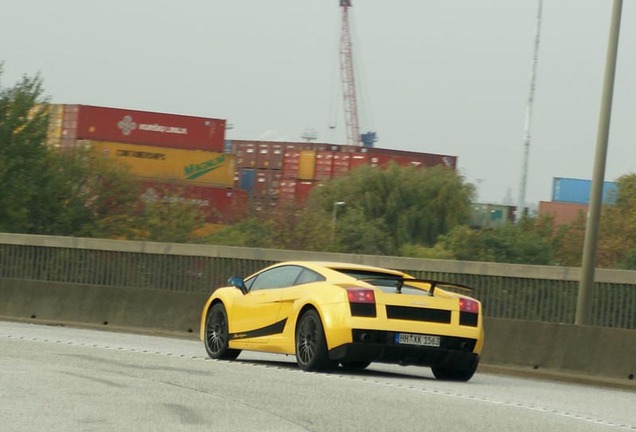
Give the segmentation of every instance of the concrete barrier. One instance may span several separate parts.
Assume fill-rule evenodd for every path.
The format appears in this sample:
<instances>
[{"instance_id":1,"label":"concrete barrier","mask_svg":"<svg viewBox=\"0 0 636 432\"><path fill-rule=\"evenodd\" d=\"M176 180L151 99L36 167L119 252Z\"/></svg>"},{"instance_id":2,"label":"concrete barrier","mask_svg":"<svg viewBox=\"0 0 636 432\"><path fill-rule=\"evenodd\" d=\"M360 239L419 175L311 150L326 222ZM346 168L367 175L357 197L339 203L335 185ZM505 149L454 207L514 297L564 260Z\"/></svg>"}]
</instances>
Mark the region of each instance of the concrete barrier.
<instances>
[{"instance_id":1,"label":"concrete barrier","mask_svg":"<svg viewBox=\"0 0 636 432\"><path fill-rule=\"evenodd\" d=\"M209 294L150 290L102 286L5 279L0 279L0 316L12 319L24 319L43 322L51 321L87 325L106 326L148 331L175 332L197 338L201 311ZM526 321L494 318L486 318L484 323L486 338L481 363L488 365L522 368L531 371L539 370L572 373L617 380L636 385L636 331L632 330Z\"/></svg>"},{"instance_id":2,"label":"concrete barrier","mask_svg":"<svg viewBox=\"0 0 636 432\"><path fill-rule=\"evenodd\" d=\"M106 325L118 327L177 332L185 332L198 334L201 312L208 295L203 293L188 293L77 284L70 284L34 281L0 279L0 316L22 319L33 319L43 321L56 321L92 325Z\"/></svg>"},{"instance_id":3,"label":"concrete barrier","mask_svg":"<svg viewBox=\"0 0 636 432\"><path fill-rule=\"evenodd\" d=\"M532 370L543 370L590 375L619 380L632 381L636 386L636 331L632 330L541 322L536 322L494 318L485 318L484 329L486 336L482 360L485 364L517 367Z\"/></svg>"}]
</instances>

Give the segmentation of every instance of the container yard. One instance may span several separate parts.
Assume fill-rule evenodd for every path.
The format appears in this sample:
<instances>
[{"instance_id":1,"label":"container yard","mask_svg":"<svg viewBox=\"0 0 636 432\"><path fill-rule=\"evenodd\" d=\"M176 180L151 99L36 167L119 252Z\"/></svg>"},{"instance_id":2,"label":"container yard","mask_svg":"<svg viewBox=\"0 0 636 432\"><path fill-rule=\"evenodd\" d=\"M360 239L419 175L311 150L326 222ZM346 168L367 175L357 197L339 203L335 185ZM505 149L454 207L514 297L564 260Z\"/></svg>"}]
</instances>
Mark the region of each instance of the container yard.
<instances>
[{"instance_id":1,"label":"container yard","mask_svg":"<svg viewBox=\"0 0 636 432\"><path fill-rule=\"evenodd\" d=\"M49 146L63 150L79 147L87 147L128 167L131 174L141 179L143 185L140 195L146 201L160 200L165 201L186 200L202 208L208 223L230 223L246 215L246 208L262 210L278 206L299 206L305 203L313 189L322 182L343 176L361 166L366 165L380 169L393 162L402 166L425 167L442 166L456 170L457 156L411 152L354 145L337 145L326 143L241 140L225 140L226 120L84 105L52 104L49 109L50 119L47 140Z\"/></svg>"}]
</instances>

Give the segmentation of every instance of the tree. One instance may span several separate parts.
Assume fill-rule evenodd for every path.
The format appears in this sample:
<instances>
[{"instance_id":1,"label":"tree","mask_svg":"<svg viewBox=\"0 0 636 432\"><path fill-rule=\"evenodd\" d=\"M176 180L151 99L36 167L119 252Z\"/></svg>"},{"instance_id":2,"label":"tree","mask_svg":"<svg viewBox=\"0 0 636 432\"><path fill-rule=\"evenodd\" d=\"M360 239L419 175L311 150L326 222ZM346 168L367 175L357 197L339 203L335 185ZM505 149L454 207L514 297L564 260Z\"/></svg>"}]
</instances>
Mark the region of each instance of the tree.
<instances>
[{"instance_id":1,"label":"tree","mask_svg":"<svg viewBox=\"0 0 636 432\"><path fill-rule=\"evenodd\" d=\"M553 242L555 250L554 255L554 260L556 265L565 266L577 267L581 265L586 225L586 220L583 213L579 212L577 219L570 223L555 228L554 240Z\"/></svg>"},{"instance_id":2,"label":"tree","mask_svg":"<svg viewBox=\"0 0 636 432\"><path fill-rule=\"evenodd\" d=\"M432 246L439 236L468 220L470 202L474 194L474 186L464 183L462 177L454 171L444 167L422 168L406 167L390 164L387 168L381 169L365 166L356 169L347 176L327 182L321 187L314 189L309 199L308 208L327 217L331 215L335 202L346 202L339 211L336 237L340 239L338 248L343 252L366 250L387 254L396 253L403 244L417 244ZM350 232L357 232L357 236L351 236ZM361 241L370 242L362 246Z\"/></svg>"},{"instance_id":3,"label":"tree","mask_svg":"<svg viewBox=\"0 0 636 432\"><path fill-rule=\"evenodd\" d=\"M33 77L24 76L15 86L8 88L0 87L0 194L0 231L21 233L112 238L142 238L150 240L181 241L192 239L192 231L201 226L201 216L191 205L181 203L141 206L139 200L141 184L129 174L126 167L93 152L88 147L61 151L47 147L46 142L49 117L48 99L43 96L42 78L37 75Z\"/></svg>"},{"instance_id":4,"label":"tree","mask_svg":"<svg viewBox=\"0 0 636 432\"><path fill-rule=\"evenodd\" d=\"M38 220L42 215L40 204L43 200L48 201L45 188L39 187L48 185L55 174L48 168L54 164L44 143L46 138L48 119L46 100L43 96L42 80L39 75L33 77L25 76L12 88L5 88L0 85L0 185L0 231L31 233L37 232L42 223ZM2 75L2 64L0 64L0 79Z\"/></svg>"},{"instance_id":5,"label":"tree","mask_svg":"<svg viewBox=\"0 0 636 432\"><path fill-rule=\"evenodd\" d=\"M597 263L598 267L615 268L631 268L636 242L636 174L628 174L618 178L618 194L615 204L604 206L601 219L597 257Z\"/></svg>"},{"instance_id":6,"label":"tree","mask_svg":"<svg viewBox=\"0 0 636 432\"><path fill-rule=\"evenodd\" d=\"M249 247L272 248L272 230L269 222L259 218L252 217L227 227L216 232L207 237L206 243L232 246Z\"/></svg>"},{"instance_id":7,"label":"tree","mask_svg":"<svg viewBox=\"0 0 636 432\"><path fill-rule=\"evenodd\" d=\"M456 259L461 260L524 264L547 265L552 264L554 252L551 220L540 218L524 218L520 224L506 225L493 229L473 230L465 226L458 227L446 235L441 237L438 247L441 250L451 251Z\"/></svg>"}]
</instances>

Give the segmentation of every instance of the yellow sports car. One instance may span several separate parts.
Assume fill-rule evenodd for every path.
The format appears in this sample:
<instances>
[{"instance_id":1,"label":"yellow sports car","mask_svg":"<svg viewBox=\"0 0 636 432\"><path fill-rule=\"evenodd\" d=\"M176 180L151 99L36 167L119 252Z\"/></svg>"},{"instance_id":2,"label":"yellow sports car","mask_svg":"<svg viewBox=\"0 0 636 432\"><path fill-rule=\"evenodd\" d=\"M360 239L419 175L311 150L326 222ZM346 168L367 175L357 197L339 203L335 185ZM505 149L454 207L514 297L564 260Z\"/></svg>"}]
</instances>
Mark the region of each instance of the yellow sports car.
<instances>
[{"instance_id":1,"label":"yellow sports car","mask_svg":"<svg viewBox=\"0 0 636 432\"><path fill-rule=\"evenodd\" d=\"M232 277L228 282L231 286L216 289L205 304L201 320L200 337L210 358L232 360L245 350L295 355L300 368L307 371L328 370L339 365L345 368L362 369L375 362L430 366L436 379L468 381L476 370L483 344L482 312L480 301L442 288L468 288L454 284L436 281L416 279L399 271L361 265L342 263L297 261L280 263L264 269L246 278Z\"/></svg>"}]
</instances>

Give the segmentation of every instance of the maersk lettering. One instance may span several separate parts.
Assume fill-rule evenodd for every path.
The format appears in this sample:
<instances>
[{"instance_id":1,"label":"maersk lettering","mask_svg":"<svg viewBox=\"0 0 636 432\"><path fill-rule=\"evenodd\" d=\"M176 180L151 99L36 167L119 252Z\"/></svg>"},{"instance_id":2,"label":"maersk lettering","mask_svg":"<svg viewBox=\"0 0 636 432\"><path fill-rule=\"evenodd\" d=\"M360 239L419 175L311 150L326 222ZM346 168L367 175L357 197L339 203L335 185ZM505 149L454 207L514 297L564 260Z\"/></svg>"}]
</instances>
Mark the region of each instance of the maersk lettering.
<instances>
[{"instance_id":1,"label":"maersk lettering","mask_svg":"<svg viewBox=\"0 0 636 432\"><path fill-rule=\"evenodd\" d=\"M222 155L215 159L211 159L198 164L190 164L184 168L184 173L187 180L193 180L212 171L216 169L222 165L225 159L226 158Z\"/></svg>"}]
</instances>

